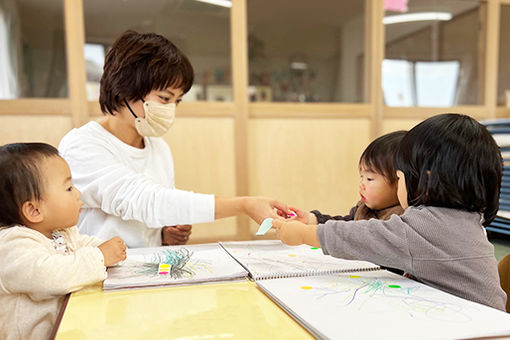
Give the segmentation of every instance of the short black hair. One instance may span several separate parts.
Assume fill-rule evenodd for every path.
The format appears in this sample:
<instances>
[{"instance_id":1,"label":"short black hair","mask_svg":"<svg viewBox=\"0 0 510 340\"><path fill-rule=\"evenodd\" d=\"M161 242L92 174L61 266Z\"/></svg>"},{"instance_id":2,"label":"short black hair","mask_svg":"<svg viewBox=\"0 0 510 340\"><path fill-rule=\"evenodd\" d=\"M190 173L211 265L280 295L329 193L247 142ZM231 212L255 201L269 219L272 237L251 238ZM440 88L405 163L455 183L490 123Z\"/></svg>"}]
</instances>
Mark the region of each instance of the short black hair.
<instances>
[{"instance_id":1,"label":"short black hair","mask_svg":"<svg viewBox=\"0 0 510 340\"><path fill-rule=\"evenodd\" d=\"M396 171L394 167L395 161L395 154L402 139L408 131L400 130L383 135L371 142L361 155L359 163L360 167L363 164L368 170L379 174L387 178L390 184L397 182Z\"/></svg>"},{"instance_id":2,"label":"short black hair","mask_svg":"<svg viewBox=\"0 0 510 340\"><path fill-rule=\"evenodd\" d=\"M401 142L396 157L396 168L404 173L409 206L425 205L451 208L483 213L484 219L483 225L488 225L495 218L499 205L499 197L502 172L502 157L498 146L486 127L467 115L448 113L434 116L422 122L409 131Z\"/></svg>"},{"instance_id":3,"label":"short black hair","mask_svg":"<svg viewBox=\"0 0 510 340\"><path fill-rule=\"evenodd\" d=\"M163 36L153 33L139 33L128 29L114 43L112 47L105 57L104 70L100 83L100 94L99 101L102 112L112 114L124 105L124 100L133 101L142 99L154 89L162 90L172 86L181 89L185 94L191 88L194 78L194 72L191 64L186 56L171 42Z\"/></svg>"},{"instance_id":4,"label":"short black hair","mask_svg":"<svg viewBox=\"0 0 510 340\"><path fill-rule=\"evenodd\" d=\"M58 150L54 147L45 143L15 143L4 145L0 147L0 225L4 226L21 225L25 223L21 211L22 205L26 202L32 200L41 200L43 196L44 182L40 167L41 160L46 158L59 156Z\"/></svg>"}]
</instances>

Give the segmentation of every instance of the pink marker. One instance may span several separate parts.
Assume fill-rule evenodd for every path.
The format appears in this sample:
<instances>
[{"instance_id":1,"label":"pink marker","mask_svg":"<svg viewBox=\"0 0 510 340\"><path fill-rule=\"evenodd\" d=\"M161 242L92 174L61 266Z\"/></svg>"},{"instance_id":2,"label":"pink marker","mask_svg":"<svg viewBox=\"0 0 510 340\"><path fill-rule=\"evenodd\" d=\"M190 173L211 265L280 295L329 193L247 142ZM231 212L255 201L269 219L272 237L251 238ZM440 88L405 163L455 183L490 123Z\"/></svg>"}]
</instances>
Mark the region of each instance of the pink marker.
<instances>
[{"instance_id":1,"label":"pink marker","mask_svg":"<svg viewBox=\"0 0 510 340\"><path fill-rule=\"evenodd\" d=\"M291 211L290 214L287 214L287 218L294 217L298 215L293 211Z\"/></svg>"}]
</instances>

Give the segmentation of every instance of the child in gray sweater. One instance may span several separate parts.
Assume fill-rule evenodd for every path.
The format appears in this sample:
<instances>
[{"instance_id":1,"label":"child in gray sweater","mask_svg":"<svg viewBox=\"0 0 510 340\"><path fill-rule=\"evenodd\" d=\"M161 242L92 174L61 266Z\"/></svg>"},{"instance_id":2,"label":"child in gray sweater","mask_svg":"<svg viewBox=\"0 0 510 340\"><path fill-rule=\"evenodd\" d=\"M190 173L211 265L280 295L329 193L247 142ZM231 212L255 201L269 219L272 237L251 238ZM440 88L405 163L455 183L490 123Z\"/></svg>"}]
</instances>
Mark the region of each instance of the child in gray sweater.
<instances>
[{"instance_id":1,"label":"child in gray sweater","mask_svg":"<svg viewBox=\"0 0 510 340\"><path fill-rule=\"evenodd\" d=\"M456 114L441 114L425 120L409 131L399 145L395 163L398 180L398 199L405 212L402 216L394 215L388 220L375 219L354 221L331 220L319 225L307 225L297 221L286 221L274 220L273 225L277 230L277 236L285 243L291 245L307 244L323 248L324 253L340 258L369 261L383 266L401 269L413 278L426 284L466 299L490 306L504 311L507 297L500 285L493 247L487 239L484 227L492 221L498 209L499 194L502 171L502 160L498 147L486 128L468 116Z\"/></svg>"}]
</instances>

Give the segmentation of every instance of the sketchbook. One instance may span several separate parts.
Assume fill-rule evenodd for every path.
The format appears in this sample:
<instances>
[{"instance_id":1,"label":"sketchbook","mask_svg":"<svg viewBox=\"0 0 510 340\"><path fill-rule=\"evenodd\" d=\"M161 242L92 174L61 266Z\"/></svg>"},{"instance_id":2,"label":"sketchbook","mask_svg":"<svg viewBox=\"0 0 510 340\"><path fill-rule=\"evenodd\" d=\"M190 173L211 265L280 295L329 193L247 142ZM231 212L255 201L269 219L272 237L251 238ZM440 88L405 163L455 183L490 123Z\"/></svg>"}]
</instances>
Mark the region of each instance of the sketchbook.
<instances>
[{"instance_id":1,"label":"sketchbook","mask_svg":"<svg viewBox=\"0 0 510 340\"><path fill-rule=\"evenodd\" d=\"M470 301L455 296L384 270L374 272L346 273L328 276L301 277L256 281L257 286L315 336L322 339L456 339L510 335L510 314Z\"/></svg>"},{"instance_id":2,"label":"sketchbook","mask_svg":"<svg viewBox=\"0 0 510 340\"><path fill-rule=\"evenodd\" d=\"M246 278L248 274L246 270L235 261L217 244L203 244L199 245L173 246L160 247L127 249L127 259L117 266L109 267L107 271L107 278L102 285L105 290L140 287L198 283L233 280Z\"/></svg>"},{"instance_id":3,"label":"sketchbook","mask_svg":"<svg viewBox=\"0 0 510 340\"><path fill-rule=\"evenodd\" d=\"M320 248L312 247L306 245L294 246L289 246L284 244L278 240L265 240L259 241L220 242L220 245L241 265L249 272L249 276L255 280L308 276L331 275L339 273L380 270L380 266L364 261L358 261L339 259L328 255L324 255Z\"/></svg>"}]
</instances>

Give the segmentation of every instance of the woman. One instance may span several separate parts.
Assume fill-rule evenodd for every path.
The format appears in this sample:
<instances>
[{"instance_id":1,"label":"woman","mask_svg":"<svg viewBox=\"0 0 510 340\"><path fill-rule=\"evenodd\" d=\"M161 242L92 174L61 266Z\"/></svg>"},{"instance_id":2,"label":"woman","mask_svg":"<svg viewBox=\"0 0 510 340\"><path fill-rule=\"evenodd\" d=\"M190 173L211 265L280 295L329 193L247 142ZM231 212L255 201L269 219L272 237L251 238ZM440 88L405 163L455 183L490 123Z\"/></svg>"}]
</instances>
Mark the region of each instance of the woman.
<instances>
[{"instance_id":1,"label":"woman","mask_svg":"<svg viewBox=\"0 0 510 340\"><path fill-rule=\"evenodd\" d=\"M73 181L82 194L84 206L78 226L82 232L105 239L119 235L129 247L142 247L173 244L185 244L191 233L191 224L209 222L216 219L245 213L259 223L266 217L280 218L274 208L283 216L288 212L286 205L271 199L250 197L223 198L179 190L174 187L173 159L168 145L161 137L170 128L174 120L176 107L192 85L194 76L192 66L184 54L165 37L152 33L139 33L127 30L114 44L106 56L104 70L100 86L100 106L105 117L100 123L92 121L64 136L59 146L60 153L70 165Z\"/></svg>"}]
</instances>

